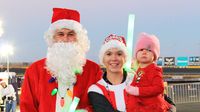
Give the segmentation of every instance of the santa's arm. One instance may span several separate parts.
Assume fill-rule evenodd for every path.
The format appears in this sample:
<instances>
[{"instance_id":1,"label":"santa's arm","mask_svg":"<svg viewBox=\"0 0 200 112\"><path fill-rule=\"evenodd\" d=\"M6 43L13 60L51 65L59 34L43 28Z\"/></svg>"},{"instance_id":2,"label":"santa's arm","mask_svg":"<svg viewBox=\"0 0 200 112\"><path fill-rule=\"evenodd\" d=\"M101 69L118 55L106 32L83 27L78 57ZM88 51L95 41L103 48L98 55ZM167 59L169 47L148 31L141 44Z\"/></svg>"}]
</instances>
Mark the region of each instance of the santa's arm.
<instances>
[{"instance_id":1,"label":"santa's arm","mask_svg":"<svg viewBox=\"0 0 200 112\"><path fill-rule=\"evenodd\" d=\"M38 108L37 110L38 104L36 100L36 97L34 97L34 89L35 89L34 85L33 80L31 80L30 76L33 75L34 75L32 70L30 68L26 70L25 77L23 82L21 94L20 101L20 111L23 112L38 112Z\"/></svg>"},{"instance_id":2,"label":"santa's arm","mask_svg":"<svg viewBox=\"0 0 200 112\"><path fill-rule=\"evenodd\" d=\"M93 110L95 109L93 109L92 105L88 105L87 108L86 106L84 110L86 111L80 111L81 112L97 112ZM96 80L94 84L99 80L100 80L102 76L102 72L99 68L99 72L97 73L95 78ZM88 96L89 98L89 93ZM75 111L78 112L79 112L79 111Z\"/></svg>"},{"instance_id":3,"label":"santa's arm","mask_svg":"<svg viewBox=\"0 0 200 112\"><path fill-rule=\"evenodd\" d=\"M103 73L100 67L98 65L97 67L97 71L96 69L97 73L95 75L95 82L93 82L93 84L97 83L102 77L102 73ZM86 106L88 107L86 108L88 112L97 112L95 111L94 110L92 105L88 105L90 106ZM88 93L88 97L90 98L91 96L90 97ZM91 99L89 99L89 100L90 100Z\"/></svg>"},{"instance_id":4,"label":"santa's arm","mask_svg":"<svg viewBox=\"0 0 200 112\"><path fill-rule=\"evenodd\" d=\"M96 75L95 79L96 79L94 83L93 84L97 83L102 77L103 72L99 66L97 69L97 73L94 75Z\"/></svg>"}]
</instances>

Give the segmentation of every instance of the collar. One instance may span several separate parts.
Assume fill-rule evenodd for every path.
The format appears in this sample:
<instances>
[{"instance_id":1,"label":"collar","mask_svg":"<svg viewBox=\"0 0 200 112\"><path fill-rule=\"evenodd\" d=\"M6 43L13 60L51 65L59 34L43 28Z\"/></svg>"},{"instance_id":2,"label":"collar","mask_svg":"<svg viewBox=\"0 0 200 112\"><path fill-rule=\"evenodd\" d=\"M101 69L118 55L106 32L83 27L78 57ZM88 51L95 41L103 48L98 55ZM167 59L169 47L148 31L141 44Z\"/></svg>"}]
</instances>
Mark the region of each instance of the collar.
<instances>
[{"instance_id":1,"label":"collar","mask_svg":"<svg viewBox=\"0 0 200 112\"><path fill-rule=\"evenodd\" d=\"M113 85L107 78L107 72L104 72L103 76L103 80L107 83L111 85ZM127 73L124 69L123 71L123 79L121 83L125 82L125 81L127 77Z\"/></svg>"},{"instance_id":2,"label":"collar","mask_svg":"<svg viewBox=\"0 0 200 112\"><path fill-rule=\"evenodd\" d=\"M153 64L150 64L147 66L143 68L139 68L138 71L146 71L150 70L156 66L155 63L151 63Z\"/></svg>"}]
</instances>

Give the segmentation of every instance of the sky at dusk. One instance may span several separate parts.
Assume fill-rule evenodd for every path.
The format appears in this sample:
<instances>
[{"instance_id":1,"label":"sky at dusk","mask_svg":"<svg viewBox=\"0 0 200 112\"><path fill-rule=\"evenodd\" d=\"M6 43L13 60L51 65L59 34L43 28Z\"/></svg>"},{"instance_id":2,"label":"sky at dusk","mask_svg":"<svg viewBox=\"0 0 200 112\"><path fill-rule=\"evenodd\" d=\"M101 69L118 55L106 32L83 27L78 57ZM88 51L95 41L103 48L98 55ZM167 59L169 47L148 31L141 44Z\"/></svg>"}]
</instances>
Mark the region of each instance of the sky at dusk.
<instances>
[{"instance_id":1,"label":"sky at dusk","mask_svg":"<svg viewBox=\"0 0 200 112\"><path fill-rule=\"evenodd\" d=\"M9 58L13 62L33 62L46 56L47 46L43 37L49 26L51 21L52 12L52 8L56 7L69 8L74 9L79 11L81 15L81 24L87 29L89 38L91 42L90 50L87 54L87 58L99 63L98 54L100 47L102 44L105 37L112 33L119 35L127 36L128 16L130 14L135 14L135 26L133 44L135 42L140 32L145 32L156 35L159 38L161 46L161 56L200 56L200 0L31 0L0 0L0 19L3 23L2 24L4 32L0 37L0 46L5 43L11 43L14 47L14 55ZM6 61L1 57L0 62Z\"/></svg>"}]
</instances>

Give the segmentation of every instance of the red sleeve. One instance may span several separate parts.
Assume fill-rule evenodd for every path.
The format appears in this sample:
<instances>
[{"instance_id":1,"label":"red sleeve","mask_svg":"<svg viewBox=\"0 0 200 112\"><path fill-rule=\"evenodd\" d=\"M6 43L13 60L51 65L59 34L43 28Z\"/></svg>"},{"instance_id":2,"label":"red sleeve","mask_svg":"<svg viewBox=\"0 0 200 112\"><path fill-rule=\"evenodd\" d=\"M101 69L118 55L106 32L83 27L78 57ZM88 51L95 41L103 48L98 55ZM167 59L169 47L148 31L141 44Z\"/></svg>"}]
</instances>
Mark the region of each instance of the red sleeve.
<instances>
[{"instance_id":1,"label":"red sleeve","mask_svg":"<svg viewBox=\"0 0 200 112\"><path fill-rule=\"evenodd\" d=\"M154 72L152 76L149 78L153 79L151 80L152 82L151 86L141 87L139 87L139 96L145 96L143 97L147 96L145 97L152 96L153 96L163 93L164 89L164 85L162 77L162 73L157 71L158 72Z\"/></svg>"},{"instance_id":2,"label":"red sleeve","mask_svg":"<svg viewBox=\"0 0 200 112\"><path fill-rule=\"evenodd\" d=\"M91 105L87 107L86 106L86 110L89 112L94 112L92 106Z\"/></svg>"},{"instance_id":3,"label":"red sleeve","mask_svg":"<svg viewBox=\"0 0 200 112\"><path fill-rule=\"evenodd\" d=\"M98 82L102 77L102 73L103 73L100 67L98 65L97 69L97 73L95 74L93 75L95 75L95 79L97 79L92 83L94 84ZM94 111L91 104L89 105L85 108L88 112L94 112Z\"/></svg>"},{"instance_id":4,"label":"red sleeve","mask_svg":"<svg viewBox=\"0 0 200 112\"><path fill-rule=\"evenodd\" d=\"M22 87L21 95L20 100L20 111L23 112L38 112L38 104L36 98L36 93L34 83L33 78L31 78L34 74L34 70L30 68L29 67L26 71L25 76Z\"/></svg>"},{"instance_id":5,"label":"red sleeve","mask_svg":"<svg viewBox=\"0 0 200 112\"><path fill-rule=\"evenodd\" d=\"M98 68L97 72L98 71L96 75L96 79L95 83L99 81L102 77L103 72L99 66Z\"/></svg>"},{"instance_id":6,"label":"red sleeve","mask_svg":"<svg viewBox=\"0 0 200 112\"><path fill-rule=\"evenodd\" d=\"M93 112L93 110L88 98L88 89L92 84L96 84L98 80L99 81L101 79L102 75L102 71L100 67L95 63L89 60L87 60L87 62L85 66L84 65L83 74L78 78L83 82L77 81L76 85L76 89L75 87L74 91L78 91L81 96L80 95L81 100L77 108L80 109L85 109L89 112Z\"/></svg>"}]
</instances>

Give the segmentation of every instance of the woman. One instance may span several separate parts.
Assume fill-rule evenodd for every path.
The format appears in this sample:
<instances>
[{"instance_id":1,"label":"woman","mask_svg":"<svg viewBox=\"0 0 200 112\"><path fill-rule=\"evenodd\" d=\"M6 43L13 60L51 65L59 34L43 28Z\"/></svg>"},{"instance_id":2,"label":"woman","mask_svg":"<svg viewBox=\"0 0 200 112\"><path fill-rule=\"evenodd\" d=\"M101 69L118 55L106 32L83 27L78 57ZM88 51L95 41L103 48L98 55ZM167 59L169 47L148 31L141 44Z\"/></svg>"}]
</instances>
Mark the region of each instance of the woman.
<instances>
[{"instance_id":1,"label":"woman","mask_svg":"<svg viewBox=\"0 0 200 112\"><path fill-rule=\"evenodd\" d=\"M133 112L131 111L134 105L134 97L126 93L125 88L128 84L130 84L133 78L123 69L124 65L125 64L128 57L128 53L124 37L111 34L105 39L104 43L101 48L99 58L100 56L100 63L105 66L106 70L104 74L103 73L103 78L100 80L95 84L91 86L90 87L88 91L89 99L93 107L94 111L95 112L116 112L120 111Z\"/></svg>"}]
</instances>

